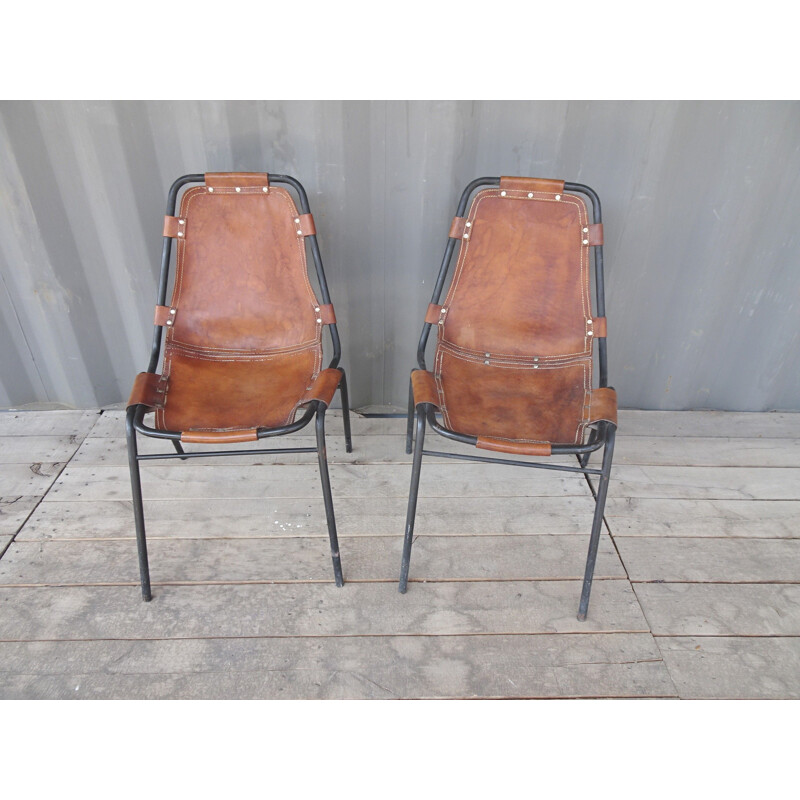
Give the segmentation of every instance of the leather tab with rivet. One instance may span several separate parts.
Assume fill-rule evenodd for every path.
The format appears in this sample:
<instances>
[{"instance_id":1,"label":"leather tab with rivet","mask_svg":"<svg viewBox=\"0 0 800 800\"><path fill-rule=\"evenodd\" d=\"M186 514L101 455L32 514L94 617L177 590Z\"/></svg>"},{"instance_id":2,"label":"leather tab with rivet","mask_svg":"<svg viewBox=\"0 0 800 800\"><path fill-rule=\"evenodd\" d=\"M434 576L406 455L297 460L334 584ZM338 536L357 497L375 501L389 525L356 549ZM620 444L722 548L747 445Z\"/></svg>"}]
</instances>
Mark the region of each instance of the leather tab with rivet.
<instances>
[{"instance_id":1,"label":"leather tab with rivet","mask_svg":"<svg viewBox=\"0 0 800 800\"><path fill-rule=\"evenodd\" d=\"M164 217L163 237L178 238L184 238L186 230L186 220L180 217L166 216Z\"/></svg>"},{"instance_id":2,"label":"leather tab with rivet","mask_svg":"<svg viewBox=\"0 0 800 800\"><path fill-rule=\"evenodd\" d=\"M171 327L176 317L177 309L166 306L155 306L154 325L161 326Z\"/></svg>"},{"instance_id":3,"label":"leather tab with rivet","mask_svg":"<svg viewBox=\"0 0 800 800\"><path fill-rule=\"evenodd\" d=\"M460 217L454 217L448 236L455 239L461 239L465 232L466 218Z\"/></svg>"},{"instance_id":4,"label":"leather tab with rivet","mask_svg":"<svg viewBox=\"0 0 800 800\"><path fill-rule=\"evenodd\" d=\"M501 191L515 191L537 193L548 193L561 194L564 190L564 181L551 179L547 179L503 176L500 180L500 187Z\"/></svg>"},{"instance_id":5,"label":"leather tab with rivet","mask_svg":"<svg viewBox=\"0 0 800 800\"><path fill-rule=\"evenodd\" d=\"M336 324L336 318L334 308L332 304L320 305L322 306L315 307L315 311L317 311L317 318L319 322L324 325Z\"/></svg>"},{"instance_id":6,"label":"leather tab with rivet","mask_svg":"<svg viewBox=\"0 0 800 800\"><path fill-rule=\"evenodd\" d=\"M316 230L313 215L309 213L310 214L304 214L294 218L297 234L305 237L306 236L316 235Z\"/></svg>"},{"instance_id":7,"label":"leather tab with rivet","mask_svg":"<svg viewBox=\"0 0 800 800\"><path fill-rule=\"evenodd\" d=\"M599 338L607 338L607 317L596 317L592 319L592 328L594 337Z\"/></svg>"},{"instance_id":8,"label":"leather tab with rivet","mask_svg":"<svg viewBox=\"0 0 800 800\"><path fill-rule=\"evenodd\" d=\"M246 188L251 189L256 188L262 191L269 188L269 177L267 173L205 173L204 177L206 186L212 189L227 189Z\"/></svg>"},{"instance_id":9,"label":"leather tab with rivet","mask_svg":"<svg viewBox=\"0 0 800 800\"><path fill-rule=\"evenodd\" d=\"M604 241L603 236L603 226L602 223L596 224L588 225L588 231L585 237L588 241L589 246L598 246L603 245Z\"/></svg>"},{"instance_id":10,"label":"leather tab with rivet","mask_svg":"<svg viewBox=\"0 0 800 800\"><path fill-rule=\"evenodd\" d=\"M429 304L424 322L432 324L438 324L441 319L442 306L433 304Z\"/></svg>"}]
</instances>

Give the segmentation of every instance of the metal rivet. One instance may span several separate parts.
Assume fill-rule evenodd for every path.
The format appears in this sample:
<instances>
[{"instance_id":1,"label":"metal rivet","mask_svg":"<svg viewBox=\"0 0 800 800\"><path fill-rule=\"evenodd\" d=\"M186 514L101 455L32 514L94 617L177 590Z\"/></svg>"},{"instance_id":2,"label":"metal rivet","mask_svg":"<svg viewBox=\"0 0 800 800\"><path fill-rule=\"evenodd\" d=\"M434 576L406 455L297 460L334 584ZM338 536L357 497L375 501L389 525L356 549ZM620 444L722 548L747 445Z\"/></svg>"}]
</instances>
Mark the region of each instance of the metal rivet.
<instances>
[{"instance_id":1,"label":"metal rivet","mask_svg":"<svg viewBox=\"0 0 800 800\"><path fill-rule=\"evenodd\" d=\"M500 195L504 197L506 196L506 192L505 191L501 191Z\"/></svg>"},{"instance_id":2,"label":"metal rivet","mask_svg":"<svg viewBox=\"0 0 800 800\"><path fill-rule=\"evenodd\" d=\"M529 199L532 198L533 198L533 193L531 192L529 193L527 194L529 195L527 195Z\"/></svg>"},{"instance_id":3,"label":"metal rivet","mask_svg":"<svg viewBox=\"0 0 800 800\"><path fill-rule=\"evenodd\" d=\"M322 321L322 319L321 318L317 318L317 323L321 323Z\"/></svg>"},{"instance_id":4,"label":"metal rivet","mask_svg":"<svg viewBox=\"0 0 800 800\"><path fill-rule=\"evenodd\" d=\"M534 357L534 361L537 362L539 361L539 357Z\"/></svg>"},{"instance_id":5,"label":"metal rivet","mask_svg":"<svg viewBox=\"0 0 800 800\"><path fill-rule=\"evenodd\" d=\"M183 219L179 219L179 225L185 225L185 220Z\"/></svg>"},{"instance_id":6,"label":"metal rivet","mask_svg":"<svg viewBox=\"0 0 800 800\"><path fill-rule=\"evenodd\" d=\"M315 312L319 312L320 311L320 307L316 307L314 308Z\"/></svg>"},{"instance_id":7,"label":"metal rivet","mask_svg":"<svg viewBox=\"0 0 800 800\"><path fill-rule=\"evenodd\" d=\"M297 230L297 235L302 235L302 231L301 230Z\"/></svg>"},{"instance_id":8,"label":"metal rivet","mask_svg":"<svg viewBox=\"0 0 800 800\"><path fill-rule=\"evenodd\" d=\"M588 245L589 243L588 239L584 239L583 242L584 245Z\"/></svg>"},{"instance_id":9,"label":"metal rivet","mask_svg":"<svg viewBox=\"0 0 800 800\"><path fill-rule=\"evenodd\" d=\"M489 365L490 362L487 360L485 360L484 363L485 365Z\"/></svg>"},{"instance_id":10,"label":"metal rivet","mask_svg":"<svg viewBox=\"0 0 800 800\"><path fill-rule=\"evenodd\" d=\"M239 187L235 187L235 191L238 192L242 191L241 190L241 188Z\"/></svg>"},{"instance_id":11,"label":"metal rivet","mask_svg":"<svg viewBox=\"0 0 800 800\"><path fill-rule=\"evenodd\" d=\"M593 320L591 319L587 319L587 323L588 325L592 325L593 324Z\"/></svg>"},{"instance_id":12,"label":"metal rivet","mask_svg":"<svg viewBox=\"0 0 800 800\"><path fill-rule=\"evenodd\" d=\"M470 234L466 233L462 235L464 239L469 239L469 235Z\"/></svg>"},{"instance_id":13,"label":"metal rivet","mask_svg":"<svg viewBox=\"0 0 800 800\"><path fill-rule=\"evenodd\" d=\"M171 326L173 323L173 321L169 319L166 321L166 325L169 326Z\"/></svg>"},{"instance_id":14,"label":"metal rivet","mask_svg":"<svg viewBox=\"0 0 800 800\"><path fill-rule=\"evenodd\" d=\"M587 227L585 227L582 229L583 233L587 233L589 232L589 228Z\"/></svg>"},{"instance_id":15,"label":"metal rivet","mask_svg":"<svg viewBox=\"0 0 800 800\"><path fill-rule=\"evenodd\" d=\"M182 238L184 235L185 234L181 231L179 231L177 235L177 236Z\"/></svg>"},{"instance_id":16,"label":"metal rivet","mask_svg":"<svg viewBox=\"0 0 800 800\"><path fill-rule=\"evenodd\" d=\"M485 357L488 358L490 357L490 353L485 353Z\"/></svg>"},{"instance_id":17,"label":"metal rivet","mask_svg":"<svg viewBox=\"0 0 800 800\"><path fill-rule=\"evenodd\" d=\"M472 223L470 222L466 222L465 225L467 227L471 227L472 225Z\"/></svg>"},{"instance_id":18,"label":"metal rivet","mask_svg":"<svg viewBox=\"0 0 800 800\"><path fill-rule=\"evenodd\" d=\"M267 191L268 193L268 187L266 186L264 187L262 187L262 191L266 193Z\"/></svg>"},{"instance_id":19,"label":"metal rivet","mask_svg":"<svg viewBox=\"0 0 800 800\"><path fill-rule=\"evenodd\" d=\"M214 189L213 187L208 187L208 191L211 193L213 193Z\"/></svg>"},{"instance_id":20,"label":"metal rivet","mask_svg":"<svg viewBox=\"0 0 800 800\"><path fill-rule=\"evenodd\" d=\"M534 366L534 369L538 369L539 367L538 363L537 365L536 363Z\"/></svg>"},{"instance_id":21,"label":"metal rivet","mask_svg":"<svg viewBox=\"0 0 800 800\"><path fill-rule=\"evenodd\" d=\"M175 315L176 313L176 309L172 308L174 309L170 309L170 314Z\"/></svg>"},{"instance_id":22,"label":"metal rivet","mask_svg":"<svg viewBox=\"0 0 800 800\"><path fill-rule=\"evenodd\" d=\"M558 194L556 195L555 196L555 200L559 201L561 200L561 196L562 195Z\"/></svg>"},{"instance_id":23,"label":"metal rivet","mask_svg":"<svg viewBox=\"0 0 800 800\"><path fill-rule=\"evenodd\" d=\"M295 224L299 224L300 223L300 219L299 218L295 218L294 220Z\"/></svg>"},{"instance_id":24,"label":"metal rivet","mask_svg":"<svg viewBox=\"0 0 800 800\"><path fill-rule=\"evenodd\" d=\"M587 332L587 336L592 336L593 334L593 330L592 332L591 330Z\"/></svg>"}]
</instances>

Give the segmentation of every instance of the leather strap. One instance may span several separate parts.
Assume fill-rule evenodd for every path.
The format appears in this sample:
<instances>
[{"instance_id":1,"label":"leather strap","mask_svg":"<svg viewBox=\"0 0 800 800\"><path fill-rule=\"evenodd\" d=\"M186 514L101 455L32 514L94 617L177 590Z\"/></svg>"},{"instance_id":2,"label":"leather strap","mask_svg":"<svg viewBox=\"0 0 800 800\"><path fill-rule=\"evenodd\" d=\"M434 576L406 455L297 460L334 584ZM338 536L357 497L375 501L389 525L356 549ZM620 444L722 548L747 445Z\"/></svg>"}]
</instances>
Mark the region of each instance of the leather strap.
<instances>
[{"instance_id":1,"label":"leather strap","mask_svg":"<svg viewBox=\"0 0 800 800\"><path fill-rule=\"evenodd\" d=\"M267 173L243 173L205 173L205 183L207 187L214 188L243 188L248 187L269 188L269 177Z\"/></svg>"},{"instance_id":2,"label":"leather strap","mask_svg":"<svg viewBox=\"0 0 800 800\"><path fill-rule=\"evenodd\" d=\"M163 235L165 237L176 238L184 238L186 229L186 220L182 218L170 216L165 216L164 220Z\"/></svg>"},{"instance_id":3,"label":"leather strap","mask_svg":"<svg viewBox=\"0 0 800 800\"><path fill-rule=\"evenodd\" d=\"M476 447L482 449L519 455L542 456L551 456L551 446L549 443L529 442L521 442L495 439L486 437L478 437Z\"/></svg>"},{"instance_id":4,"label":"leather strap","mask_svg":"<svg viewBox=\"0 0 800 800\"><path fill-rule=\"evenodd\" d=\"M561 194L564 190L564 181L548 179L503 176L500 181L500 187L501 191L515 191L548 193Z\"/></svg>"},{"instance_id":5,"label":"leather strap","mask_svg":"<svg viewBox=\"0 0 800 800\"><path fill-rule=\"evenodd\" d=\"M583 237L588 240L588 246L598 246L603 245L604 241L603 236L603 226L601 222L600 224L592 224L588 226L588 233Z\"/></svg>"},{"instance_id":6,"label":"leather strap","mask_svg":"<svg viewBox=\"0 0 800 800\"><path fill-rule=\"evenodd\" d=\"M605 387L591 390L589 393L588 405L584 407L584 422L588 424L600 421L607 421L617 425L617 398L616 391L611 388Z\"/></svg>"},{"instance_id":7,"label":"leather strap","mask_svg":"<svg viewBox=\"0 0 800 800\"><path fill-rule=\"evenodd\" d=\"M423 370L414 370L411 374L412 389L413 393L415 407L425 403L429 403L440 409L440 402L435 380L433 373Z\"/></svg>"},{"instance_id":8,"label":"leather strap","mask_svg":"<svg viewBox=\"0 0 800 800\"><path fill-rule=\"evenodd\" d=\"M332 304L327 304L316 307L317 313L317 321L325 325L336 324L336 318L334 308Z\"/></svg>"},{"instance_id":9,"label":"leather strap","mask_svg":"<svg viewBox=\"0 0 800 800\"><path fill-rule=\"evenodd\" d=\"M154 321L154 325L161 326L171 327L177 315L177 309L166 306L156 306L155 308Z\"/></svg>"},{"instance_id":10,"label":"leather strap","mask_svg":"<svg viewBox=\"0 0 800 800\"><path fill-rule=\"evenodd\" d=\"M164 404L166 381L162 381L162 376L154 373L139 373L136 377L134 383L126 408L139 404L145 405L149 408L162 408Z\"/></svg>"},{"instance_id":11,"label":"leather strap","mask_svg":"<svg viewBox=\"0 0 800 800\"><path fill-rule=\"evenodd\" d=\"M440 321L441 317L442 306L433 304L429 304L425 318L424 322L432 324L436 324Z\"/></svg>"},{"instance_id":12,"label":"leather strap","mask_svg":"<svg viewBox=\"0 0 800 800\"><path fill-rule=\"evenodd\" d=\"M594 338L603 338L607 337L607 317L599 317L597 318L592 318L592 324L590 328L593 332Z\"/></svg>"},{"instance_id":13,"label":"leather strap","mask_svg":"<svg viewBox=\"0 0 800 800\"><path fill-rule=\"evenodd\" d=\"M294 218L297 235L307 236L316 235L316 230L312 214L308 213Z\"/></svg>"},{"instance_id":14,"label":"leather strap","mask_svg":"<svg viewBox=\"0 0 800 800\"><path fill-rule=\"evenodd\" d=\"M231 443L257 441L257 430L254 428L236 431L185 431L181 433L180 441L186 443Z\"/></svg>"},{"instance_id":15,"label":"leather strap","mask_svg":"<svg viewBox=\"0 0 800 800\"><path fill-rule=\"evenodd\" d=\"M467 220L463 217L454 217L448 236L451 238L460 239L463 237Z\"/></svg>"},{"instance_id":16,"label":"leather strap","mask_svg":"<svg viewBox=\"0 0 800 800\"><path fill-rule=\"evenodd\" d=\"M302 399L301 403L306 403L315 400L322 402L326 406L330 406L332 400L336 390L340 383L342 374L341 370L334 368L327 368L320 372L312 385L306 392Z\"/></svg>"}]
</instances>

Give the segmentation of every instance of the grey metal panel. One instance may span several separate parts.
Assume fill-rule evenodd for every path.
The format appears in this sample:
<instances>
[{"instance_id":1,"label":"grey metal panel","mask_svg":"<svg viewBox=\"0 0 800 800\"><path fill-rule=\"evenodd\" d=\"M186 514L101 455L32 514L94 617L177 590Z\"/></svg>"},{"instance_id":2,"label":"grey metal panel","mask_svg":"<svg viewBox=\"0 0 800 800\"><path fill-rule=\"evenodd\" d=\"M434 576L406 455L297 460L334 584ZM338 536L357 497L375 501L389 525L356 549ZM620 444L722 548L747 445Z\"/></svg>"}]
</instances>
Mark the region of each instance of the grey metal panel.
<instances>
[{"instance_id":1,"label":"grey metal panel","mask_svg":"<svg viewBox=\"0 0 800 800\"><path fill-rule=\"evenodd\" d=\"M606 246L610 373L624 406L645 408L800 409L800 260L796 227L800 212L800 104L795 102L223 101L41 102L0 102L0 263L3 352L0 367L0 405L50 400L84 407L123 401L135 374L147 362L166 190L177 175L215 170L265 170L296 175L307 187L340 326L354 405L404 404L420 328L461 188L478 175L525 174L589 183L603 198Z\"/></svg>"}]
</instances>

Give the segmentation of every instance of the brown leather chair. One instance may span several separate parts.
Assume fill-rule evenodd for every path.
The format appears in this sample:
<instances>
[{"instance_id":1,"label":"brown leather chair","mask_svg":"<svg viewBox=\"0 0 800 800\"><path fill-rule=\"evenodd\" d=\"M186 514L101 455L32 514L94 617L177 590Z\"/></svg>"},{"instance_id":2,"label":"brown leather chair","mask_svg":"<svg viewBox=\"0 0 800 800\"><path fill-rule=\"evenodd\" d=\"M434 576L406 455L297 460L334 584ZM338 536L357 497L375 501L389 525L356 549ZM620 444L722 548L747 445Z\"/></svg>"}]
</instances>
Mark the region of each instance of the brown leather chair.
<instances>
[{"instance_id":1,"label":"brown leather chair","mask_svg":"<svg viewBox=\"0 0 800 800\"><path fill-rule=\"evenodd\" d=\"M182 176L169 191L152 351L147 372L138 374L128 403L126 429L143 599L151 599L139 463L153 458L240 455L243 450L184 451L182 443L227 443L250 442L299 431L316 416L316 447L250 450L254 453L317 452L336 584L343 586L342 573L325 448L324 415L338 387L341 395L347 453L352 451L345 372L338 365L342 351L306 193L294 177L261 173L211 173ZM138 454L137 433L171 441L176 453L149 455ZM174 285L170 306L166 302L172 240L178 241ZM321 296L318 301L309 281L306 257L307 247L312 254ZM323 368L322 328L330 331L333 355L327 368ZM183 191L178 217L174 216L179 191L190 183L201 184ZM161 374L156 374L164 329L166 333ZM289 192L275 183L291 186L299 198L300 211ZM153 427L144 423L144 415L155 411Z\"/></svg>"},{"instance_id":2,"label":"brown leather chair","mask_svg":"<svg viewBox=\"0 0 800 800\"><path fill-rule=\"evenodd\" d=\"M504 177L476 179L463 192L418 345L418 369L411 376L406 452L411 452L416 415L416 438L399 589L406 592L422 455L448 456L423 449L426 423L438 434L482 449L521 456L577 455L579 467L465 455L472 460L584 473L597 498L578 618L586 618L612 459L617 417L616 392L607 385L606 327L603 278L601 209L597 194L587 186L546 179ZM433 371L426 370L425 352L430 330L435 324L438 335ZM455 245L460 244L456 269L444 302L439 304ZM592 389L593 347L597 343L600 387ZM590 453L604 447L602 469L587 467ZM591 311L590 274L593 259L596 284L596 316ZM593 211L591 223L582 194L591 200ZM469 196L482 186L475 196L466 215ZM589 474L600 478L593 487Z\"/></svg>"}]
</instances>

